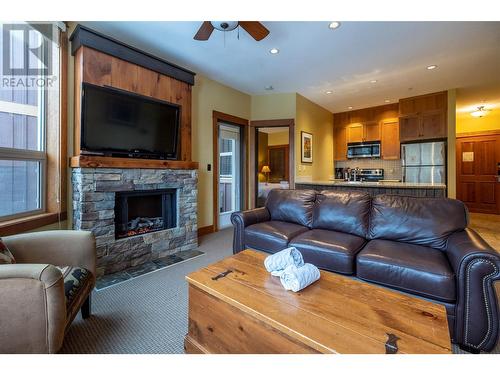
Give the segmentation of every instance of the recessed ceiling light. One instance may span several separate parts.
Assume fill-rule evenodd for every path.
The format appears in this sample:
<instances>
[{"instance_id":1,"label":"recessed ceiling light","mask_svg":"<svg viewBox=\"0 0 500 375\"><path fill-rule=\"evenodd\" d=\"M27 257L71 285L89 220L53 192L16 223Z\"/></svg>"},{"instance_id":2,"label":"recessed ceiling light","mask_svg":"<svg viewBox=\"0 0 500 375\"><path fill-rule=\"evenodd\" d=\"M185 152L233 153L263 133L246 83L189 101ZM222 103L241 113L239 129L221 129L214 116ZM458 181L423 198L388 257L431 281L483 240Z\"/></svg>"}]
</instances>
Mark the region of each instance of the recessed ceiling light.
<instances>
[{"instance_id":1,"label":"recessed ceiling light","mask_svg":"<svg viewBox=\"0 0 500 375\"><path fill-rule=\"evenodd\" d=\"M349 111L350 110L354 108L351 106L348 107Z\"/></svg>"},{"instance_id":2,"label":"recessed ceiling light","mask_svg":"<svg viewBox=\"0 0 500 375\"><path fill-rule=\"evenodd\" d=\"M377 83L377 80L371 80L370 83L375 84L373 83Z\"/></svg>"},{"instance_id":3,"label":"recessed ceiling light","mask_svg":"<svg viewBox=\"0 0 500 375\"><path fill-rule=\"evenodd\" d=\"M340 22L336 21L331 22L329 24L329 28L332 29L336 29L340 27Z\"/></svg>"},{"instance_id":4,"label":"recessed ceiling light","mask_svg":"<svg viewBox=\"0 0 500 375\"><path fill-rule=\"evenodd\" d=\"M438 67L436 66L438 65L429 65L428 67L427 65L427 70L432 70Z\"/></svg>"},{"instance_id":5,"label":"recessed ceiling light","mask_svg":"<svg viewBox=\"0 0 500 375\"><path fill-rule=\"evenodd\" d=\"M275 48L273 48L268 51L272 54L277 54L279 53L279 49Z\"/></svg>"},{"instance_id":6,"label":"recessed ceiling light","mask_svg":"<svg viewBox=\"0 0 500 375\"><path fill-rule=\"evenodd\" d=\"M328 94L332 94L334 92L330 90L328 90L324 93Z\"/></svg>"},{"instance_id":7,"label":"recessed ceiling light","mask_svg":"<svg viewBox=\"0 0 500 375\"><path fill-rule=\"evenodd\" d=\"M389 103L390 101L391 100L387 99L383 101L386 103Z\"/></svg>"},{"instance_id":8,"label":"recessed ceiling light","mask_svg":"<svg viewBox=\"0 0 500 375\"><path fill-rule=\"evenodd\" d=\"M272 85L268 85L270 86L266 86L265 89L266 90L270 91L275 89L274 88Z\"/></svg>"}]
</instances>

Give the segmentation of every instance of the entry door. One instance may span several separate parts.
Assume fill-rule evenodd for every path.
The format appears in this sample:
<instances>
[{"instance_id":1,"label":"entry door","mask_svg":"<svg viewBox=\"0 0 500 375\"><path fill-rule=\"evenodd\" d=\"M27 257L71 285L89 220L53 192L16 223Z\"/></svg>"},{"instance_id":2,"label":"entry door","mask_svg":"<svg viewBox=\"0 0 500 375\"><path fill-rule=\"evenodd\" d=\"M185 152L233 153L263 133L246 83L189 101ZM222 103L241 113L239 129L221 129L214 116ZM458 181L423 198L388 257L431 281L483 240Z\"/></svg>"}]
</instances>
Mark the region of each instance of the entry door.
<instances>
[{"instance_id":1,"label":"entry door","mask_svg":"<svg viewBox=\"0 0 500 375\"><path fill-rule=\"evenodd\" d=\"M478 136L461 138L457 139L457 198L463 201L467 206L471 212L478 212L485 213L500 214L500 183L498 173L498 169L500 166L500 135L493 135L489 136Z\"/></svg>"},{"instance_id":2,"label":"entry door","mask_svg":"<svg viewBox=\"0 0 500 375\"><path fill-rule=\"evenodd\" d=\"M240 131L239 127L226 124L219 124L219 222L219 230L231 226L230 217L233 212L240 210L241 204L241 154Z\"/></svg>"}]
</instances>

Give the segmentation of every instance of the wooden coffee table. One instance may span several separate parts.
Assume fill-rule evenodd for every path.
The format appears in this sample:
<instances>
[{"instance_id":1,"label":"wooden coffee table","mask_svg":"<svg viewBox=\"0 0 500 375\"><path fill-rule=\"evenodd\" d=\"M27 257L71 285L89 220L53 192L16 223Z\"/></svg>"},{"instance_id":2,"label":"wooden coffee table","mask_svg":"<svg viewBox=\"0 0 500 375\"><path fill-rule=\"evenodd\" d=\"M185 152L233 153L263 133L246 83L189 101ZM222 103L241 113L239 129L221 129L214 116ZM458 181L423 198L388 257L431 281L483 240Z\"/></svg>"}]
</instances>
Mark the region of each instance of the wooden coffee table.
<instances>
[{"instance_id":1,"label":"wooden coffee table","mask_svg":"<svg viewBox=\"0 0 500 375\"><path fill-rule=\"evenodd\" d=\"M189 329L185 339L185 352L190 353L435 353L452 354L445 307L440 305L322 270L321 279L301 292L295 293L283 289L278 278L270 275L263 266L265 254L250 250L246 250L186 276L189 286Z\"/></svg>"}]
</instances>

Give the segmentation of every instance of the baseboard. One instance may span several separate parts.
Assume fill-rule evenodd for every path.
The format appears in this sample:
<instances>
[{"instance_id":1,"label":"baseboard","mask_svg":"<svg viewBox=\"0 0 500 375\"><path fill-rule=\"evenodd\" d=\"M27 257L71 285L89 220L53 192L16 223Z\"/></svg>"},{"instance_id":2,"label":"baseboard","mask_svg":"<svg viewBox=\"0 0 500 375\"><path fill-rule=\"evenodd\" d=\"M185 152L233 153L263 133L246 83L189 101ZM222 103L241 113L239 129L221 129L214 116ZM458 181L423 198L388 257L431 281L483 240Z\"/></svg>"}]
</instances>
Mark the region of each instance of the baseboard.
<instances>
[{"instance_id":1,"label":"baseboard","mask_svg":"<svg viewBox=\"0 0 500 375\"><path fill-rule=\"evenodd\" d=\"M209 225L204 227L198 228L198 237L200 237L214 232L214 225Z\"/></svg>"}]
</instances>

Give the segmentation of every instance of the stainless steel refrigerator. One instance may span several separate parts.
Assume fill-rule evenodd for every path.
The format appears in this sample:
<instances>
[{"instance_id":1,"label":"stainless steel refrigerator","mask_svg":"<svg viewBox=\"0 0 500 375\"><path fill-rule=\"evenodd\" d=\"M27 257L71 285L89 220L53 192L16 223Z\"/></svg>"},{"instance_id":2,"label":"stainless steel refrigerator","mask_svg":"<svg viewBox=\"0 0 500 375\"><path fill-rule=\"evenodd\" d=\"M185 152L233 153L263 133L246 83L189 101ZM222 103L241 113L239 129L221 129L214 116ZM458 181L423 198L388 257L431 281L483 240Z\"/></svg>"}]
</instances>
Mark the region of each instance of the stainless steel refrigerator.
<instances>
[{"instance_id":1,"label":"stainless steel refrigerator","mask_svg":"<svg viewBox=\"0 0 500 375\"><path fill-rule=\"evenodd\" d=\"M401 149L403 181L415 183L446 183L446 146L445 142L429 142L425 143L402 144Z\"/></svg>"}]
</instances>

